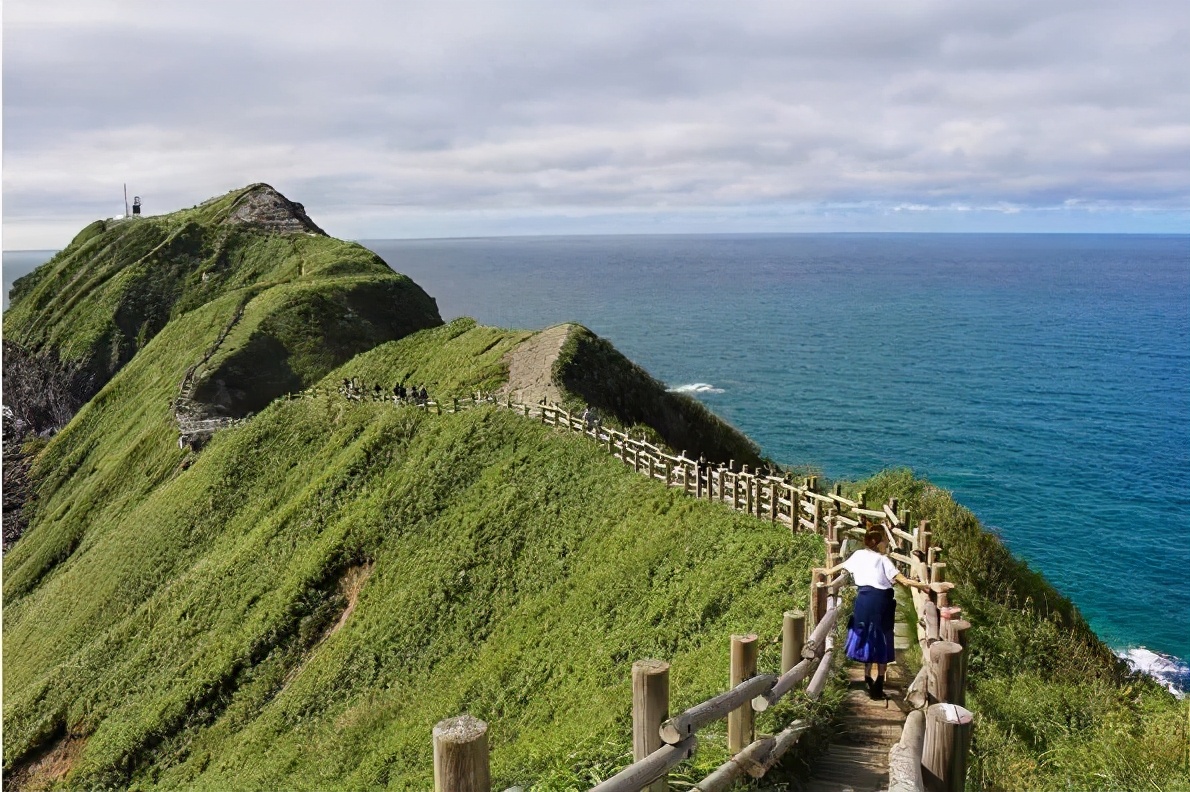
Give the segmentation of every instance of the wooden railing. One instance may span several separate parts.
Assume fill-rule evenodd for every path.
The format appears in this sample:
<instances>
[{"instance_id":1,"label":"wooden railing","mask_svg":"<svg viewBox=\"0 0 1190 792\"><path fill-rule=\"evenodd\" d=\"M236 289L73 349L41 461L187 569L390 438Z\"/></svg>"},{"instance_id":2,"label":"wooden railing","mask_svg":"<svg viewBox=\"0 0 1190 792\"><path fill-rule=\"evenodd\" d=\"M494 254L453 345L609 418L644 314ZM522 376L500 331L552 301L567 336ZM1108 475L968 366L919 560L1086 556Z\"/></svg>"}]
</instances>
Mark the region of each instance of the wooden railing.
<instances>
[{"instance_id":1,"label":"wooden railing","mask_svg":"<svg viewBox=\"0 0 1190 792\"><path fill-rule=\"evenodd\" d=\"M925 519L911 529L911 516L893 499L877 508L868 507L864 492L846 498L837 484L832 492L820 492L816 476L795 483L788 476L754 472L733 462L714 464L667 450L551 404L525 404L481 394L446 400L400 400L348 385L335 391L314 389L282 398L290 399L337 393L355 401L383 401L442 415L486 406L507 409L544 424L589 437L638 473L690 494L790 528L824 536L825 566L811 570L809 612L786 611L783 618L781 674L756 673L757 635L731 636L730 689L669 718L669 664L658 660L639 661L632 666L634 763L593 788L591 792L664 792L666 774L697 751L697 731L727 717L729 760L693 787L699 792L723 791L743 775L760 778L793 746L809 724L796 720L777 734L754 739L754 713L764 711L808 681L804 695L815 701L825 689L834 657L833 634L838 621L843 574L829 581L825 576L873 526L884 532L890 557L906 577L928 583L944 583L946 563ZM911 708L900 739L890 750L889 792L962 791L974 715L964 708L966 677L966 632L971 626L949 602L948 591L925 592L912 588L923 665L906 694ZM466 715L440 722L433 730L435 792L491 792L486 723Z\"/></svg>"}]
</instances>

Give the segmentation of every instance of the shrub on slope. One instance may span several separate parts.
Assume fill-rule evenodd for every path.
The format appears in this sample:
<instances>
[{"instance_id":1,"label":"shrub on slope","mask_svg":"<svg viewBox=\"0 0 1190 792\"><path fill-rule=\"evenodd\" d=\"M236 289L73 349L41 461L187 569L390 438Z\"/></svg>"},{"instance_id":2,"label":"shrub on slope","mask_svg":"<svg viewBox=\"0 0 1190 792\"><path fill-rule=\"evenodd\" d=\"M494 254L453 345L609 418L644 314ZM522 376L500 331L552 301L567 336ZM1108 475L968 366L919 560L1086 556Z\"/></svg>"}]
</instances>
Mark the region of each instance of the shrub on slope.
<instances>
[{"instance_id":1,"label":"shrub on slope","mask_svg":"<svg viewBox=\"0 0 1190 792\"><path fill-rule=\"evenodd\" d=\"M554 366L554 380L575 398L574 405L589 404L625 426L639 425L649 427L673 449L705 454L712 462L726 462L732 458L739 464L757 465L763 462L759 446L689 395L669 392L662 384L620 353L605 339L600 338L586 328L575 324Z\"/></svg>"},{"instance_id":2,"label":"shrub on slope","mask_svg":"<svg viewBox=\"0 0 1190 792\"><path fill-rule=\"evenodd\" d=\"M968 787L1003 790L1072 789L1142 789L1169 790L1190 788L1190 770L1185 763L1187 706L1146 676L1134 674L1098 639L1073 604L983 528L971 512L954 501L950 494L901 469L882 473L858 485L876 503L894 496L918 518L931 520L931 530L946 549L947 579L957 583L953 598L969 621L968 707L978 715Z\"/></svg>"}]
</instances>

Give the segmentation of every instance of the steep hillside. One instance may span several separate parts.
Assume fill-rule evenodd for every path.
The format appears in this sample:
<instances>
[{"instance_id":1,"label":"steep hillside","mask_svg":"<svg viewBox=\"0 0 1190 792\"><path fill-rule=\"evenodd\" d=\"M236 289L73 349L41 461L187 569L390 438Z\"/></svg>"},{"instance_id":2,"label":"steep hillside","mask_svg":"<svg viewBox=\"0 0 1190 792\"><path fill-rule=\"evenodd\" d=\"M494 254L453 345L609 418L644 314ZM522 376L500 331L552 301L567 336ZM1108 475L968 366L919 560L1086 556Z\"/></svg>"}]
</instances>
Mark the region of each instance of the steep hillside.
<instances>
[{"instance_id":1,"label":"steep hillside","mask_svg":"<svg viewBox=\"0 0 1190 792\"><path fill-rule=\"evenodd\" d=\"M267 185L256 184L189 209L159 216L92 223L52 260L15 283L4 319L5 359L5 404L38 428L61 424L173 320L209 303L235 294L244 311L228 317L229 340L220 350L176 349L194 365L211 353L185 395L203 401L213 414L241 414L261 407L278 394L313 382L360 350L441 323L434 301L410 280L392 272L384 262L361 246L327 237L302 210Z\"/></svg>"},{"instance_id":2,"label":"steep hillside","mask_svg":"<svg viewBox=\"0 0 1190 792\"><path fill-rule=\"evenodd\" d=\"M521 403L559 402L579 412L590 405L606 424L642 433L675 449L705 454L709 460L755 465L762 461L757 444L691 397L666 391L665 386L585 327L566 323L537 332L519 331L480 326L470 319L459 319L446 326L382 346L347 363L335 376L342 378L354 377L371 386L379 383L387 394L398 381L426 385L432 395L447 397L480 391L509 397Z\"/></svg>"},{"instance_id":3,"label":"steep hillside","mask_svg":"<svg viewBox=\"0 0 1190 792\"><path fill-rule=\"evenodd\" d=\"M352 403L335 396L275 402L243 425L220 432L199 454L172 443L168 400L152 397L169 389L180 368L168 368L174 346L210 343L237 304L231 295L173 321L82 410L39 459L42 487L35 525L5 559L5 768L13 778L44 779L51 765L73 786L236 788L427 787L431 781L430 728L438 719L468 710L492 723L494 773L504 785L532 782L545 789L579 786L622 761L628 738L629 663L654 654L673 661L675 707L721 690L728 634L748 630L777 635L782 610L804 603L808 569L822 553L821 542L683 496L637 476L585 439L560 434L506 411L488 408L440 417L384 403ZM379 347L351 364L393 376L454 377L439 387L494 384L502 357L524 337L463 322ZM704 766L723 760L723 748L711 735L699 757ZM776 665L776 644L766 646L764 662Z\"/></svg>"},{"instance_id":4,"label":"steep hillside","mask_svg":"<svg viewBox=\"0 0 1190 792\"><path fill-rule=\"evenodd\" d=\"M554 378L567 393L573 395L577 403L589 404L606 414L613 415L625 426L637 425L650 427L669 445L676 450L688 449L705 455L710 461L723 462L733 459L740 464L758 465L763 461L759 447L689 395L667 392L663 385L621 354L605 339L600 338L585 327L573 325L553 368Z\"/></svg>"}]
</instances>

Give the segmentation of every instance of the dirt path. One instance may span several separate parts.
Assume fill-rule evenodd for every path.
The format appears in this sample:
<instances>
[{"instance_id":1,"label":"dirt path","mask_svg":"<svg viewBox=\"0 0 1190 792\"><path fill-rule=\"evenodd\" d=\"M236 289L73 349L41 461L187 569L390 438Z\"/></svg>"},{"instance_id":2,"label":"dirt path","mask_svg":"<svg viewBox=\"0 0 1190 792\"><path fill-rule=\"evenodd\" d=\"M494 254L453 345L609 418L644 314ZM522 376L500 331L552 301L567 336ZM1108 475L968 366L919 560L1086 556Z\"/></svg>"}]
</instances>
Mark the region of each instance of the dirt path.
<instances>
[{"instance_id":1,"label":"dirt path","mask_svg":"<svg viewBox=\"0 0 1190 792\"><path fill-rule=\"evenodd\" d=\"M498 392L501 397L511 395L513 399L525 404L536 404L544 397L549 403L562 401L562 393L554 382L552 374L553 366L573 326L569 324L561 324L541 331L515 347L506 357L509 367L509 382Z\"/></svg>"}]
</instances>

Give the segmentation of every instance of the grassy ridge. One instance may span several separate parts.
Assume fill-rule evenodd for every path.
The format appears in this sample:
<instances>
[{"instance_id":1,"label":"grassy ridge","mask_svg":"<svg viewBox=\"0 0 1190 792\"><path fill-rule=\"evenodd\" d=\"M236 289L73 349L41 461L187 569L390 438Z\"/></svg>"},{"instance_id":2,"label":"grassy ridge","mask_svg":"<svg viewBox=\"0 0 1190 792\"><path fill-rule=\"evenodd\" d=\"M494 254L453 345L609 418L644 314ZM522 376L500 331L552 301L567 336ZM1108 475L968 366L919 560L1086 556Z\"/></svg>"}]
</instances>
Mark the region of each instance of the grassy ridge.
<instances>
[{"instance_id":1,"label":"grassy ridge","mask_svg":"<svg viewBox=\"0 0 1190 792\"><path fill-rule=\"evenodd\" d=\"M437 719L468 711L491 722L496 779L554 789L579 788L627 761L630 662L655 655L672 660L675 708L723 689L729 633L752 630L775 637L783 609L804 603L808 569L822 553L821 542L689 498L642 479L582 438L564 436L507 412L488 408L440 418L385 404L352 404L337 398L274 403L244 426L221 433L197 456L176 449L163 393L175 379L166 350L181 341L202 346L235 308L230 296L169 325L51 444L41 462L46 475L38 522L5 560L5 767L16 768L66 734L86 741L69 783L208 788L427 787L431 765L429 729ZM462 324L388 344L359 359L361 374L404 361L408 375L431 380L436 372L454 372L457 384L486 383L514 334ZM339 581L371 571L343 628L326 637L347 603ZM706 769L724 758L723 735L709 735L696 768ZM768 644L761 662L779 664L776 644Z\"/></svg>"},{"instance_id":2,"label":"grassy ridge","mask_svg":"<svg viewBox=\"0 0 1190 792\"><path fill-rule=\"evenodd\" d=\"M1099 640L1071 602L1014 555L947 492L916 478L907 470L886 471L857 486L878 502L894 496L918 518L929 519L935 536L946 549L947 577L958 584L953 599L973 625L969 632L968 707L978 715L968 788L1019 790L1058 789L1128 789L1177 790L1190 788L1190 708L1144 674L1134 674Z\"/></svg>"},{"instance_id":3,"label":"grassy ridge","mask_svg":"<svg viewBox=\"0 0 1190 792\"><path fill-rule=\"evenodd\" d=\"M589 404L605 415L613 416L623 427L641 427L651 436L662 440L676 451L687 450L695 454L704 454L712 462L726 462L733 459L739 464L757 465L762 462L761 451L755 443L709 410L705 405L688 395L668 392L663 385L619 352L605 339L600 338L586 328L576 325L568 337L554 366L553 377L573 398L572 407Z\"/></svg>"},{"instance_id":4,"label":"grassy ridge","mask_svg":"<svg viewBox=\"0 0 1190 792\"><path fill-rule=\"evenodd\" d=\"M391 388L400 381L411 387L416 384L426 386L431 397L448 399L454 396L466 396L478 391L490 394L508 381L508 367L503 357L534 334L530 331L508 330L478 325L472 318L460 318L440 327L427 330L381 346L353 358L326 379L332 384L345 378L357 378L368 386L380 383L387 397L392 395Z\"/></svg>"},{"instance_id":5,"label":"grassy ridge","mask_svg":"<svg viewBox=\"0 0 1190 792\"><path fill-rule=\"evenodd\" d=\"M434 301L409 279L396 274L370 250L314 232L280 232L234 219L238 209L265 196L285 201L266 185L252 185L187 210L135 220L99 221L89 226L49 262L13 284L10 307L4 314L4 339L35 355L49 355L65 365L73 382L87 384L75 403L80 406L171 322L208 303L236 293L254 298L234 341L205 371L208 386L198 394L215 402L220 411L239 415L259 408L283 392L310 384L361 350L441 322Z\"/></svg>"}]
</instances>

